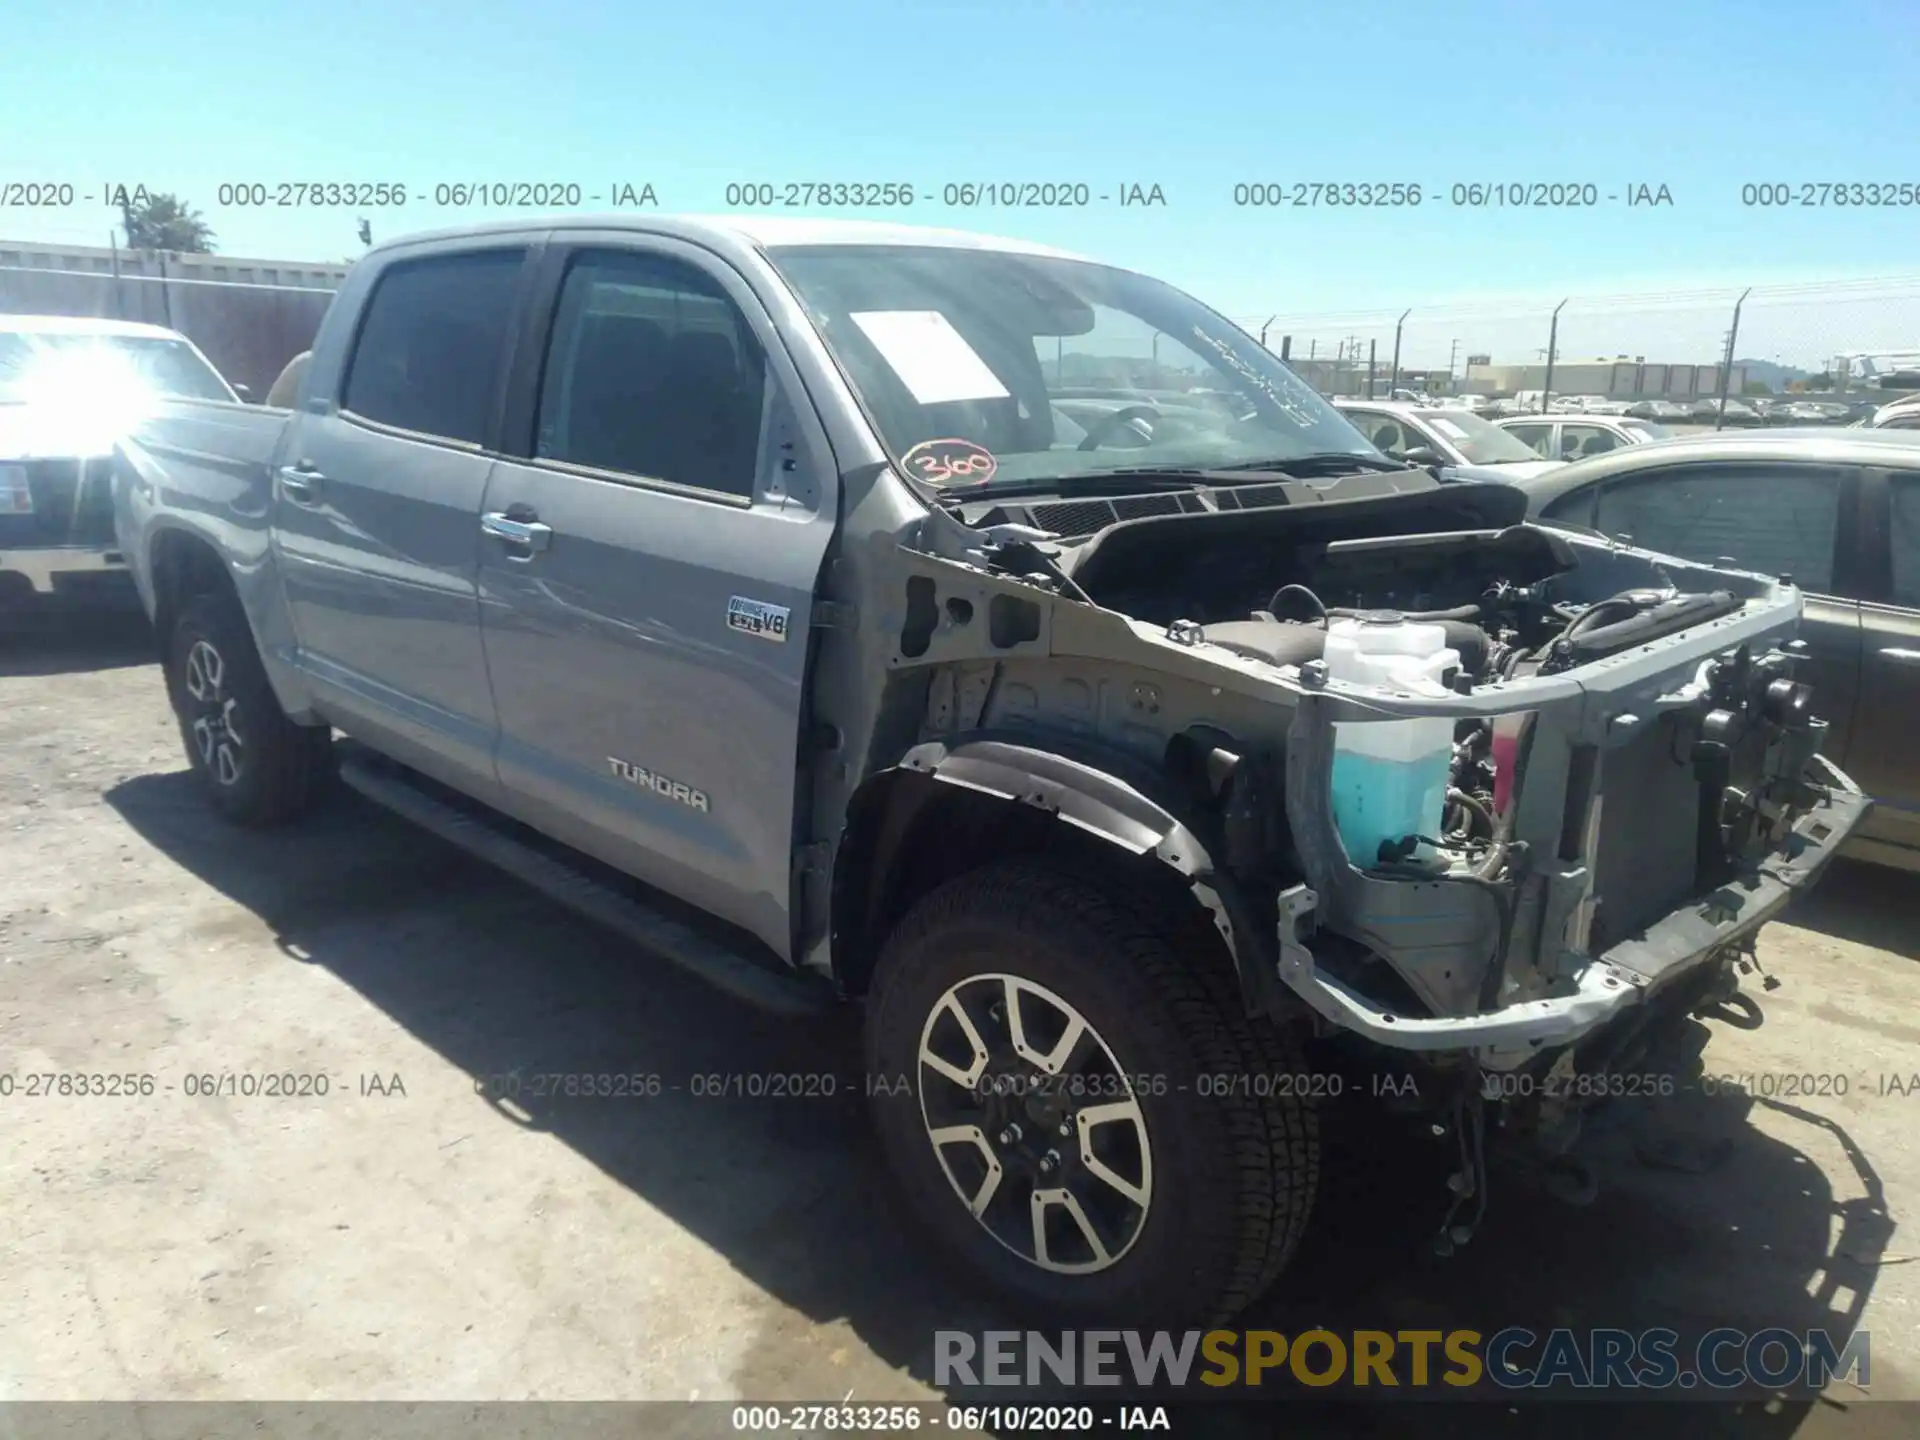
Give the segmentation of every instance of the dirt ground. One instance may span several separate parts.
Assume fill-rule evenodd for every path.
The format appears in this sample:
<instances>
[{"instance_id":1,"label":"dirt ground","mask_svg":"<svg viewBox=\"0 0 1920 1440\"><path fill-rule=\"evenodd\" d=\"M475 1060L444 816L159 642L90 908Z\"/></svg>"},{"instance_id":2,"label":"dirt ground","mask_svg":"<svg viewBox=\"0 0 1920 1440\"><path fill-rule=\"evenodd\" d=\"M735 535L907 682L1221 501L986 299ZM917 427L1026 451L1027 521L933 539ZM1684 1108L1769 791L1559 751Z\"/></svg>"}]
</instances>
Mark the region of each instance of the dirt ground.
<instances>
[{"instance_id":1,"label":"dirt ground","mask_svg":"<svg viewBox=\"0 0 1920 1440\"><path fill-rule=\"evenodd\" d=\"M896 1217L865 1130L850 1022L775 1021L721 996L372 806L343 794L305 827L259 837L222 828L195 796L142 626L118 621L15 624L0 646L0 1073L128 1074L133 1094L0 1098L0 1399L930 1399L933 1330L992 1328L996 1318L929 1268ZM1872 1398L1844 1384L1823 1404L1737 1417L1738 1434L1913 1434L1913 1412L1877 1401L1920 1396L1920 1262L1901 1225L1920 1201L1920 889L1911 878L1841 865L1759 948L1778 990L1753 990L1763 1027L1712 1022L1705 1067L1715 1074L1845 1076L1811 1097L1690 1094L1646 1105L1594 1142L1612 1159L1597 1203L1573 1210L1519 1186L1493 1190L1487 1227L1450 1261L1428 1253L1444 1196L1364 1124L1332 1114L1326 1196L1295 1270L1245 1323L1276 1328L1557 1325L1866 1329L1872 1335ZM554 1072L658 1075L653 1098L512 1100L480 1093L476 1077ZM774 1072L844 1076L831 1100L697 1097L692 1077ZM1365 1434L1432 1432L1438 1420L1402 1410L1367 1418ZM294 1097L240 1093L262 1076L293 1076Z\"/></svg>"}]
</instances>

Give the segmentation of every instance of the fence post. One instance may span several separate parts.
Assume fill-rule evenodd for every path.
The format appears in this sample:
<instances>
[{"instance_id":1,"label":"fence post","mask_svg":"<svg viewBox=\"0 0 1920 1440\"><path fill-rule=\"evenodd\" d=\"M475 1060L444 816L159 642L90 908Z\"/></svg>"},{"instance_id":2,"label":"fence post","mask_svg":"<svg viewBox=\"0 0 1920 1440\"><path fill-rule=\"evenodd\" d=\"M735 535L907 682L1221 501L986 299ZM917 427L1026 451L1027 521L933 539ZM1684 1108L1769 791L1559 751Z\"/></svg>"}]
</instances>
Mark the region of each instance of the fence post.
<instances>
[{"instance_id":1,"label":"fence post","mask_svg":"<svg viewBox=\"0 0 1920 1440\"><path fill-rule=\"evenodd\" d=\"M1369 338L1369 355L1367 371L1367 399L1375 398L1376 352L1377 346L1377 339Z\"/></svg>"},{"instance_id":2,"label":"fence post","mask_svg":"<svg viewBox=\"0 0 1920 1440\"><path fill-rule=\"evenodd\" d=\"M1410 308L1403 312L1396 323L1392 364L1392 378L1390 384L1390 397L1399 384L1400 372L1401 338L1404 321L1411 312Z\"/></svg>"},{"instance_id":3,"label":"fence post","mask_svg":"<svg viewBox=\"0 0 1920 1440\"><path fill-rule=\"evenodd\" d=\"M1280 353L1281 361L1290 363L1291 343L1291 334L1282 337Z\"/></svg>"},{"instance_id":4,"label":"fence post","mask_svg":"<svg viewBox=\"0 0 1920 1440\"><path fill-rule=\"evenodd\" d=\"M1732 365L1741 311L1745 299L1750 293L1751 287L1747 287L1736 302L1730 324L1722 366L1722 374L1715 426L1716 431L1725 428L1725 407L1730 386Z\"/></svg>"},{"instance_id":5,"label":"fence post","mask_svg":"<svg viewBox=\"0 0 1920 1440\"><path fill-rule=\"evenodd\" d=\"M121 278L119 251L116 232L110 229L109 238L111 252L112 286L112 314L115 319L125 320L123 289Z\"/></svg>"},{"instance_id":6,"label":"fence post","mask_svg":"<svg viewBox=\"0 0 1920 1440\"><path fill-rule=\"evenodd\" d=\"M1552 396L1551 386L1557 350L1557 325L1559 313L1570 297L1566 297L1556 306L1552 314L1544 380L1542 389L1541 414L1549 413Z\"/></svg>"},{"instance_id":7,"label":"fence post","mask_svg":"<svg viewBox=\"0 0 1920 1440\"><path fill-rule=\"evenodd\" d=\"M1275 319L1277 319L1277 315L1273 315L1263 324L1259 338L1261 346L1265 348L1267 344L1267 336L1269 328Z\"/></svg>"},{"instance_id":8,"label":"fence post","mask_svg":"<svg viewBox=\"0 0 1920 1440\"><path fill-rule=\"evenodd\" d=\"M170 329L175 328L171 309L170 285L167 274L165 251L155 250L155 254L159 269L162 299L166 326Z\"/></svg>"}]
</instances>

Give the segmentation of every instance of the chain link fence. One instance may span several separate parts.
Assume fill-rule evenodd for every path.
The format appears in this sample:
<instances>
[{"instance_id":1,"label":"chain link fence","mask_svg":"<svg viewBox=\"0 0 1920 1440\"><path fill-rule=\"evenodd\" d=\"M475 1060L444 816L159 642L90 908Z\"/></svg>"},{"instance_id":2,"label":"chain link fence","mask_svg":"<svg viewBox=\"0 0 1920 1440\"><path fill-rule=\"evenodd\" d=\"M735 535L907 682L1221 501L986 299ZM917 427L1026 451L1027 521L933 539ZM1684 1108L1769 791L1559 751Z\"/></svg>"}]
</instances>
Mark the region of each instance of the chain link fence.
<instances>
[{"instance_id":1,"label":"chain link fence","mask_svg":"<svg viewBox=\"0 0 1920 1440\"><path fill-rule=\"evenodd\" d=\"M1476 396L1473 406L1493 415L1627 406L1673 423L1841 423L1895 397L1889 391L1920 386L1920 276L1762 287L1566 297L1557 301L1417 304L1398 310L1234 317L1320 392L1331 398L1409 399Z\"/></svg>"}]
</instances>

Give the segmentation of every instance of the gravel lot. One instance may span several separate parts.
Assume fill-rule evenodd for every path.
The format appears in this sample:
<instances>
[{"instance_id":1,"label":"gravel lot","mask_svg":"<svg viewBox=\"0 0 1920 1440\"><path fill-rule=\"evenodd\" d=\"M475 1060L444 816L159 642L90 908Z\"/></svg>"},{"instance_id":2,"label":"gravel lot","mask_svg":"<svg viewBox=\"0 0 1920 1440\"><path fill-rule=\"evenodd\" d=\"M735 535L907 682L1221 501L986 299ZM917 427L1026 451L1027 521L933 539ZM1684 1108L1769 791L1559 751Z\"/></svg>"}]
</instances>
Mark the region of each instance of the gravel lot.
<instances>
[{"instance_id":1,"label":"gravel lot","mask_svg":"<svg viewBox=\"0 0 1920 1440\"><path fill-rule=\"evenodd\" d=\"M894 1216L864 1129L850 1022L792 1025L745 1009L348 794L296 831L253 837L221 828L194 796L142 626L114 621L13 624L0 644L0 1071L151 1075L151 1095L0 1098L0 1399L290 1399L930 1399L932 1331L996 1323L927 1268ZM1760 947L1781 988L1756 995L1765 1026L1705 1025L1709 1072L1844 1074L1846 1095L1760 1100L1695 1093L1642 1105L1596 1142L1611 1159L1600 1201L1581 1211L1496 1183L1486 1230L1450 1262L1425 1253L1442 1197L1430 1174L1358 1117L1332 1116L1328 1197L1295 1273L1246 1323L1281 1328L1541 1325L1865 1327L1872 1335L1874 1397L1920 1398L1920 1264L1899 1224L1920 1202L1920 898L1911 879L1844 866ZM1840 1386L1828 1404L1740 1418L1741 1434L1912 1434L1912 1416ZM668 1089L653 1099L489 1099L473 1077L512 1072L657 1074ZM699 1099L691 1077L786 1071L842 1076L833 1100ZM327 1076L325 1096L189 1095L197 1076ZM1433 1428L1401 1406L1369 1420L1370 1434Z\"/></svg>"}]
</instances>

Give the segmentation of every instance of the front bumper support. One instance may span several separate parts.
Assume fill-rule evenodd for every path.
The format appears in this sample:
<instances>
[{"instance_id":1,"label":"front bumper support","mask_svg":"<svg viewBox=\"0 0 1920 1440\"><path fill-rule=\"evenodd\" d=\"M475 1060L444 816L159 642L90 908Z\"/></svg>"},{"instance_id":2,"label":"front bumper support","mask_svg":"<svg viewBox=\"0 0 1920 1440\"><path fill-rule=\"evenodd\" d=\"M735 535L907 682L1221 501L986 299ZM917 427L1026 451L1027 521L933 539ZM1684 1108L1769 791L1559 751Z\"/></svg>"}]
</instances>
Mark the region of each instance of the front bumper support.
<instances>
[{"instance_id":1,"label":"front bumper support","mask_svg":"<svg viewBox=\"0 0 1920 1440\"><path fill-rule=\"evenodd\" d=\"M1676 910L1576 969L1565 994L1515 1002L1497 1010L1472 1015L1431 1017L1400 1014L1366 999L1318 966L1309 943L1318 896L1307 886L1297 885L1280 895L1278 977L1314 1011L1334 1026L1390 1048L1415 1052L1476 1051L1481 1064L1494 1069L1510 1068L1547 1047L1573 1042L1648 998L1658 988L1727 951L1774 917L1821 873L1867 813L1872 801L1823 756L1810 761L1822 799L1796 820L1782 844L1730 882Z\"/></svg>"}]
</instances>

